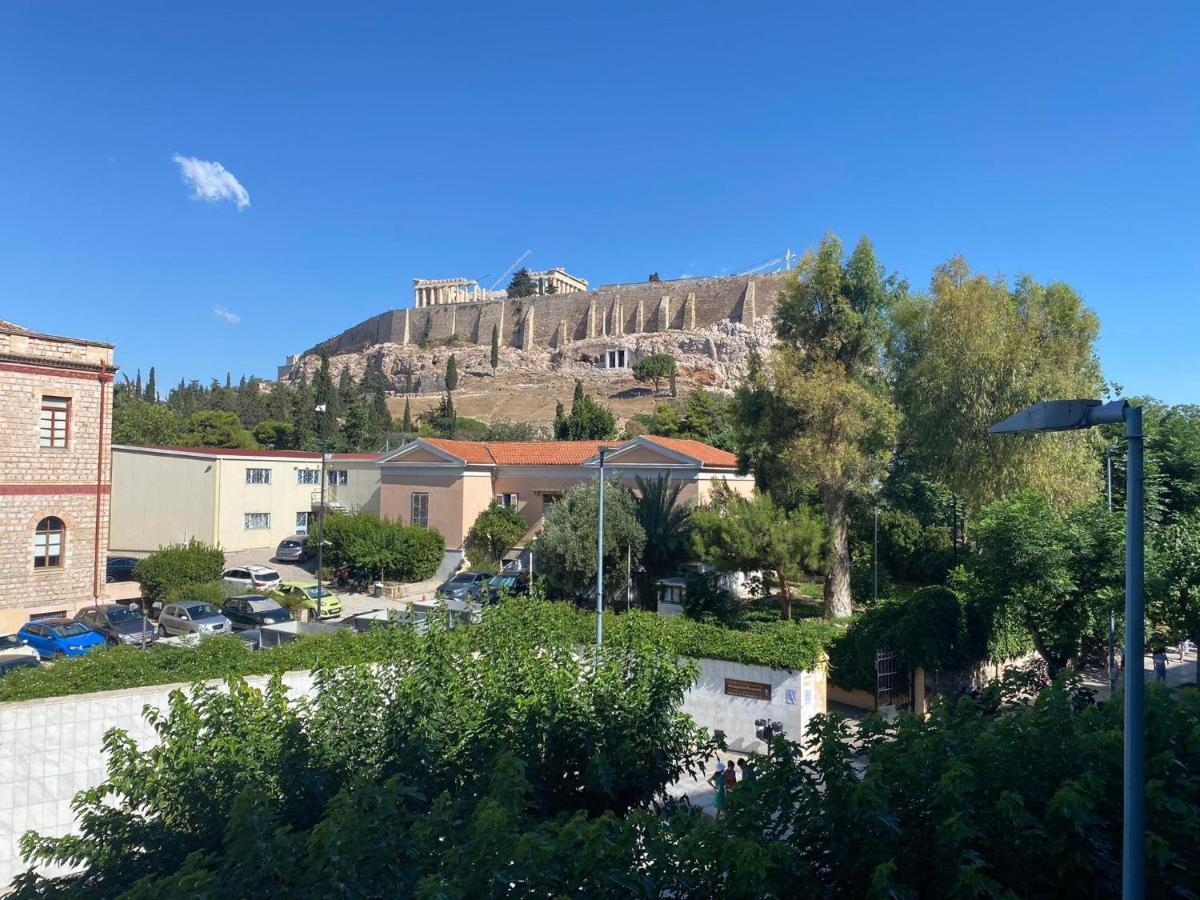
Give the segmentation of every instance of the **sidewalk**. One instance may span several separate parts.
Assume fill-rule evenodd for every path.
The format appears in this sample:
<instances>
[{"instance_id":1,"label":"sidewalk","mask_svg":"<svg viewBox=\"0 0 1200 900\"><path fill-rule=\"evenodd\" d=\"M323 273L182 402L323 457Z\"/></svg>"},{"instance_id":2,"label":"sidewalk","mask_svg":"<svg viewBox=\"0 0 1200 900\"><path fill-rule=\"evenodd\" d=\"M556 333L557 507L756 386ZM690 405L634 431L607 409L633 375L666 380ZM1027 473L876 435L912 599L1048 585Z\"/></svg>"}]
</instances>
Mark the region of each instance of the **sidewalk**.
<instances>
[{"instance_id":1,"label":"sidewalk","mask_svg":"<svg viewBox=\"0 0 1200 900\"><path fill-rule=\"evenodd\" d=\"M415 583L407 586L404 595L400 598L377 598L368 593L337 592L342 601L343 618L374 610L385 609L406 609L412 602L432 598L438 586L442 583L442 579L434 579L423 582Z\"/></svg>"},{"instance_id":2,"label":"sidewalk","mask_svg":"<svg viewBox=\"0 0 1200 900\"><path fill-rule=\"evenodd\" d=\"M1171 688L1178 688L1183 686L1196 684L1197 656L1195 652L1185 653L1184 661L1180 662L1177 647L1167 653L1167 672L1166 685ZM1107 700L1111 693L1105 670L1089 670L1084 677L1085 684L1095 692L1097 700ZM1148 654L1143 657L1144 680L1148 684L1155 683L1152 657Z\"/></svg>"}]
</instances>

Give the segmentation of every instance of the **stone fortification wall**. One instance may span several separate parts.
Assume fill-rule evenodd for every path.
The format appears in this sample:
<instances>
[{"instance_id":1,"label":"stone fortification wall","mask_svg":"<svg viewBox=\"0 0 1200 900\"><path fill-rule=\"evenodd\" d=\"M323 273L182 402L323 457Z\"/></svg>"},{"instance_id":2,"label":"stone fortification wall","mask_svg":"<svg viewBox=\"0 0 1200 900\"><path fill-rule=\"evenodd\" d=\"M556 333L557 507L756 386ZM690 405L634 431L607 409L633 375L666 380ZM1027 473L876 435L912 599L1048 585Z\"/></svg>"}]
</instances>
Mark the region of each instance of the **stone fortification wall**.
<instances>
[{"instance_id":1,"label":"stone fortification wall","mask_svg":"<svg viewBox=\"0 0 1200 900\"><path fill-rule=\"evenodd\" d=\"M604 285L595 291L391 311L375 316L308 350L306 356L323 350L332 356L354 353L385 343L401 345L443 341L455 334L463 343L490 344L493 326L499 329L501 346L528 349L536 347L559 349L574 341L643 333L699 330L728 319L753 327L758 318L773 315L778 293L789 273L763 275L692 278L669 281Z\"/></svg>"}]
</instances>

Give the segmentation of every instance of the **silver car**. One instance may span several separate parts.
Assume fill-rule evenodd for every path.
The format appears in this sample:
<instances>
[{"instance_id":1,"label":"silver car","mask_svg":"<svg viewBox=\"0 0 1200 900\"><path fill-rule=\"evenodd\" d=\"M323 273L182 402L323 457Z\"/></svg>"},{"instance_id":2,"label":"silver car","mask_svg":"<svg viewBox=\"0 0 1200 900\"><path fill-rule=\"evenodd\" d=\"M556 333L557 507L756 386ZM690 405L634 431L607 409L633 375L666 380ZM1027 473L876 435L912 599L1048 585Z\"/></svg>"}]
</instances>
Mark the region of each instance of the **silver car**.
<instances>
[{"instance_id":1,"label":"silver car","mask_svg":"<svg viewBox=\"0 0 1200 900\"><path fill-rule=\"evenodd\" d=\"M195 634L203 636L232 633L231 621L209 603L201 601L183 601L166 604L159 615L159 630L162 635L182 635Z\"/></svg>"},{"instance_id":2,"label":"silver car","mask_svg":"<svg viewBox=\"0 0 1200 900\"><path fill-rule=\"evenodd\" d=\"M305 562L308 558L308 554L305 535L299 534L293 537L284 539L280 542L274 555L274 559L281 562Z\"/></svg>"}]
</instances>

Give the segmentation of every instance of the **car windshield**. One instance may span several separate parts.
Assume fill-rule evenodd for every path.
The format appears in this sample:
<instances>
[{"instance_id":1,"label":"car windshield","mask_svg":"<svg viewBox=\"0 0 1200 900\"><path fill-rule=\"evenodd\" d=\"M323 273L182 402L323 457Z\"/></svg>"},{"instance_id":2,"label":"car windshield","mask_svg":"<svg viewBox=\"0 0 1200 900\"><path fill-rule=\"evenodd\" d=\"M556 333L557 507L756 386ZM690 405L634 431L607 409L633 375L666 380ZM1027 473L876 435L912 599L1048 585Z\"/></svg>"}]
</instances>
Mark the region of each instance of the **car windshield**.
<instances>
[{"instance_id":1,"label":"car windshield","mask_svg":"<svg viewBox=\"0 0 1200 900\"><path fill-rule=\"evenodd\" d=\"M516 582L516 577L511 575L497 575L491 579L489 584L494 587L500 587L505 586L512 587Z\"/></svg>"},{"instance_id":2,"label":"car windshield","mask_svg":"<svg viewBox=\"0 0 1200 900\"><path fill-rule=\"evenodd\" d=\"M0 650L16 648L23 646L21 640L15 635L0 635Z\"/></svg>"},{"instance_id":3,"label":"car windshield","mask_svg":"<svg viewBox=\"0 0 1200 900\"><path fill-rule=\"evenodd\" d=\"M260 582L271 582L278 581L280 577L276 572L257 572L253 573L253 577Z\"/></svg>"},{"instance_id":4,"label":"car windshield","mask_svg":"<svg viewBox=\"0 0 1200 900\"><path fill-rule=\"evenodd\" d=\"M285 540L280 543L280 547L287 549L293 549L299 547L300 545L298 541Z\"/></svg>"},{"instance_id":5,"label":"car windshield","mask_svg":"<svg viewBox=\"0 0 1200 900\"><path fill-rule=\"evenodd\" d=\"M107 618L110 623L116 625L140 620L141 616L132 610L126 607L117 607L107 611Z\"/></svg>"},{"instance_id":6,"label":"car windshield","mask_svg":"<svg viewBox=\"0 0 1200 900\"><path fill-rule=\"evenodd\" d=\"M67 624L52 626L52 631L60 638L73 637L86 634L90 631L83 623L73 622Z\"/></svg>"},{"instance_id":7,"label":"car windshield","mask_svg":"<svg viewBox=\"0 0 1200 900\"><path fill-rule=\"evenodd\" d=\"M475 581L477 575L468 573L470 574L460 574L455 576L450 580L449 584L469 584Z\"/></svg>"},{"instance_id":8,"label":"car windshield","mask_svg":"<svg viewBox=\"0 0 1200 900\"><path fill-rule=\"evenodd\" d=\"M330 592L323 587L319 589L316 586L304 588L306 594L313 599L329 597L333 596Z\"/></svg>"},{"instance_id":9,"label":"car windshield","mask_svg":"<svg viewBox=\"0 0 1200 900\"><path fill-rule=\"evenodd\" d=\"M253 600L247 601L250 608L253 612L265 612L280 609L280 604L273 600L265 598L260 600Z\"/></svg>"},{"instance_id":10,"label":"car windshield","mask_svg":"<svg viewBox=\"0 0 1200 900\"><path fill-rule=\"evenodd\" d=\"M218 615L218 611L212 606L208 604L198 604L184 608L191 619L199 619L213 617Z\"/></svg>"}]
</instances>

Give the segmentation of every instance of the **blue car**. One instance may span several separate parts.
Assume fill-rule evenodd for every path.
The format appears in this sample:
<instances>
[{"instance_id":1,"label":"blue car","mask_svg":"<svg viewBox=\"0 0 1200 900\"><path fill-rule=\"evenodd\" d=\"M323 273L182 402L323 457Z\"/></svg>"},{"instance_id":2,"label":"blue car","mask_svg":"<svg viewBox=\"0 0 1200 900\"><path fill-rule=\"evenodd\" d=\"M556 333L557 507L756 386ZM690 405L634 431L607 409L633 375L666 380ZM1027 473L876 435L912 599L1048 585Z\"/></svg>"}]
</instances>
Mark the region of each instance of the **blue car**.
<instances>
[{"instance_id":1,"label":"blue car","mask_svg":"<svg viewBox=\"0 0 1200 900\"><path fill-rule=\"evenodd\" d=\"M17 636L31 647L44 659L80 656L97 647L103 647L106 641L105 637L79 622L64 618L47 618L29 622L20 629Z\"/></svg>"}]
</instances>

